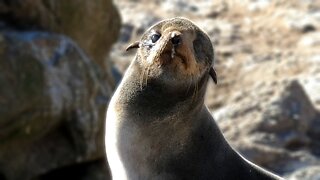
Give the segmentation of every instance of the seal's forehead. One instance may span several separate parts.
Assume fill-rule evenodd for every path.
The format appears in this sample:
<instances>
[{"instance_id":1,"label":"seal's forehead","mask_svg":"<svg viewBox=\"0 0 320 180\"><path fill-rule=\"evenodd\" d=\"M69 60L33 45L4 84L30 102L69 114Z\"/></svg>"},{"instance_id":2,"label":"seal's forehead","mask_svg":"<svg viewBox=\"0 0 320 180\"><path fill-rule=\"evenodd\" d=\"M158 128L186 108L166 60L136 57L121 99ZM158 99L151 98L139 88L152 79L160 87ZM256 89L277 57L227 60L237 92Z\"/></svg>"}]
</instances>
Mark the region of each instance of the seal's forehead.
<instances>
[{"instance_id":1,"label":"seal's forehead","mask_svg":"<svg viewBox=\"0 0 320 180\"><path fill-rule=\"evenodd\" d=\"M151 27L147 32L152 31L162 32L168 29L173 27L177 30L185 31L188 30L193 30L198 29L197 26L190 21L184 18L171 18L173 19L169 19L161 21Z\"/></svg>"}]
</instances>

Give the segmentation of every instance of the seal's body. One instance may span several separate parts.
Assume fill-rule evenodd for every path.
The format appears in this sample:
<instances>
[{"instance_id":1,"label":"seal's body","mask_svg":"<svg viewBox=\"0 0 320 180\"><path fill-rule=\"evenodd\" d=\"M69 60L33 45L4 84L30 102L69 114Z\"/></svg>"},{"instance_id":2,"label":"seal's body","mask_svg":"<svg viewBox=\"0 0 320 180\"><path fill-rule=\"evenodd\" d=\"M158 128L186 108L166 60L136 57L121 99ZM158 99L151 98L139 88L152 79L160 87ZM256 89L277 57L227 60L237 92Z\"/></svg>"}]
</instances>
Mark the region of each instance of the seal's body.
<instances>
[{"instance_id":1,"label":"seal's body","mask_svg":"<svg viewBox=\"0 0 320 180\"><path fill-rule=\"evenodd\" d=\"M174 18L162 21L152 27L142 36L141 41L130 46L128 48L139 48L136 56L127 70L124 77L112 98L108 108L106 124L106 151L113 179L118 180L128 179L133 180L144 180L157 179L161 180L200 179L260 179L281 179L276 176L247 161L229 146L204 104L204 97L208 80L210 76L216 81L216 74L212 67L214 58L212 45L207 35L191 22L183 18Z\"/></svg>"}]
</instances>

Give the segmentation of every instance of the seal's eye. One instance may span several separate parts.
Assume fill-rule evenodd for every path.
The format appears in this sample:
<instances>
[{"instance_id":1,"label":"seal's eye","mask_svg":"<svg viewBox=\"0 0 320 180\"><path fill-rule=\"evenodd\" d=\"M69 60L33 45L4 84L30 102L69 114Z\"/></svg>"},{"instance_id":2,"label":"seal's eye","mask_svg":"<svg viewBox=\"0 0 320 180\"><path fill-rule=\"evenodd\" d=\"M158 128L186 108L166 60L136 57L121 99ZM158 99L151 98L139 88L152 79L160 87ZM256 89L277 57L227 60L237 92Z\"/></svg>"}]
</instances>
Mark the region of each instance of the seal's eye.
<instances>
[{"instance_id":1,"label":"seal's eye","mask_svg":"<svg viewBox=\"0 0 320 180\"><path fill-rule=\"evenodd\" d=\"M157 34L153 34L151 37L152 44L153 43L155 43L161 36L162 35L155 33Z\"/></svg>"}]
</instances>

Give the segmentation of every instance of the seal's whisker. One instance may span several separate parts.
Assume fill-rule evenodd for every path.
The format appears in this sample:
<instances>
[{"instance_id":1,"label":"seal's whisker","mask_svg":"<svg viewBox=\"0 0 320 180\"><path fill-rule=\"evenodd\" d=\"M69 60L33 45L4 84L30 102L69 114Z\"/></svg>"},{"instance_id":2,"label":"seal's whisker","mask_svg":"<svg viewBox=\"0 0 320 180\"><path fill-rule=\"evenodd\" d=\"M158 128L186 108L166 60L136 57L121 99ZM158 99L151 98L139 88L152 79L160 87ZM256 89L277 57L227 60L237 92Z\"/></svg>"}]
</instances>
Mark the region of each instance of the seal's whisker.
<instances>
[{"instance_id":1,"label":"seal's whisker","mask_svg":"<svg viewBox=\"0 0 320 180\"><path fill-rule=\"evenodd\" d=\"M199 90L198 81L195 85L196 89L195 87L195 98L197 99L198 94Z\"/></svg>"},{"instance_id":2,"label":"seal's whisker","mask_svg":"<svg viewBox=\"0 0 320 180\"><path fill-rule=\"evenodd\" d=\"M175 47L173 45L171 52L171 59L173 59L175 57L176 51Z\"/></svg>"},{"instance_id":3,"label":"seal's whisker","mask_svg":"<svg viewBox=\"0 0 320 180\"><path fill-rule=\"evenodd\" d=\"M188 94L189 91L193 83L193 78L192 77L190 81L189 82L189 83L186 93Z\"/></svg>"},{"instance_id":4,"label":"seal's whisker","mask_svg":"<svg viewBox=\"0 0 320 180\"><path fill-rule=\"evenodd\" d=\"M149 75L150 71L150 67L149 65L146 69L147 73L146 72L145 82L145 86L147 86L148 82Z\"/></svg>"},{"instance_id":5,"label":"seal's whisker","mask_svg":"<svg viewBox=\"0 0 320 180\"><path fill-rule=\"evenodd\" d=\"M139 79L140 88L142 91L144 79L144 75L146 70L146 68L144 68L143 67L142 72Z\"/></svg>"},{"instance_id":6,"label":"seal's whisker","mask_svg":"<svg viewBox=\"0 0 320 180\"><path fill-rule=\"evenodd\" d=\"M197 84L195 83L193 89L192 101L194 101L195 97L196 98ZM195 82L194 79L194 77L192 77L192 82Z\"/></svg>"}]
</instances>

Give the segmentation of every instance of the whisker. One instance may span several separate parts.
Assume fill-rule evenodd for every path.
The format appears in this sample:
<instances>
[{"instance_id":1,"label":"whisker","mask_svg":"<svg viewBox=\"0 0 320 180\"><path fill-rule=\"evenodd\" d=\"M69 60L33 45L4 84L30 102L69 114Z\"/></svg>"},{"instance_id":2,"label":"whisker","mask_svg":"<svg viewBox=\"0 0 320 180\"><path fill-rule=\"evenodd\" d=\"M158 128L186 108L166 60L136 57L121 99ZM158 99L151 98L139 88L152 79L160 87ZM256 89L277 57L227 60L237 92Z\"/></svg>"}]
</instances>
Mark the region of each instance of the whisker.
<instances>
[{"instance_id":1,"label":"whisker","mask_svg":"<svg viewBox=\"0 0 320 180\"><path fill-rule=\"evenodd\" d=\"M147 70L147 73L145 79L145 85L146 87L148 83L148 79L150 71L150 66L148 66L146 72Z\"/></svg>"},{"instance_id":2,"label":"whisker","mask_svg":"<svg viewBox=\"0 0 320 180\"><path fill-rule=\"evenodd\" d=\"M139 82L140 80L139 84L140 82L140 87L141 91L143 87L144 76L146 69L147 68L143 68L142 72L139 79L140 79Z\"/></svg>"},{"instance_id":3,"label":"whisker","mask_svg":"<svg viewBox=\"0 0 320 180\"><path fill-rule=\"evenodd\" d=\"M189 91L191 87L193 81L191 80L188 86L186 93L188 94Z\"/></svg>"},{"instance_id":4,"label":"whisker","mask_svg":"<svg viewBox=\"0 0 320 180\"><path fill-rule=\"evenodd\" d=\"M192 82L190 83L194 83L195 82L193 91L192 100L192 101L196 100L198 95L199 89L199 85L197 81L194 81L194 79L198 79L196 77L192 77Z\"/></svg>"}]
</instances>

